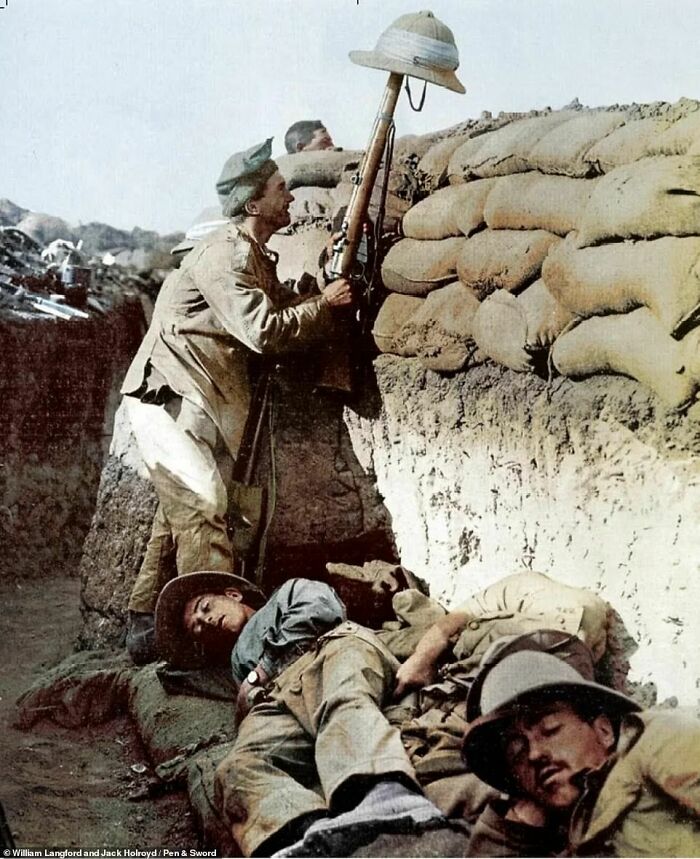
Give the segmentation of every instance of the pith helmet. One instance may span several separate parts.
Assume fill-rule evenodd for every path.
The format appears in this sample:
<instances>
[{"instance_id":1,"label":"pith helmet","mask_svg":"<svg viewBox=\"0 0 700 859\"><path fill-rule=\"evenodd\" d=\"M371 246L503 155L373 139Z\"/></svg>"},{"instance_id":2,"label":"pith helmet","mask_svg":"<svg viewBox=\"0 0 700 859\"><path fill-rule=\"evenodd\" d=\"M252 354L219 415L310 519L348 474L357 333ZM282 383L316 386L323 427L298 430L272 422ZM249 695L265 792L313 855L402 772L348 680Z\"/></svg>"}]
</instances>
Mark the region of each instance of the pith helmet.
<instances>
[{"instance_id":1,"label":"pith helmet","mask_svg":"<svg viewBox=\"0 0 700 859\"><path fill-rule=\"evenodd\" d=\"M579 702L585 706L598 708L609 716L620 715L640 710L640 706L630 698L607 687L586 679L568 663L550 653L531 651L519 651L508 655L494 665L485 667L480 692L480 716L468 726L464 737L463 756L470 770L487 783L506 793L511 793L513 789L510 772L505 760L503 739L505 727L527 708L551 701Z\"/></svg>"},{"instance_id":2,"label":"pith helmet","mask_svg":"<svg viewBox=\"0 0 700 859\"><path fill-rule=\"evenodd\" d=\"M349 57L356 64L414 77L449 89L459 93L465 93L465 89L454 73L459 65L459 56L452 31L429 11L421 12L399 16L380 36L374 51L351 51Z\"/></svg>"}]
</instances>

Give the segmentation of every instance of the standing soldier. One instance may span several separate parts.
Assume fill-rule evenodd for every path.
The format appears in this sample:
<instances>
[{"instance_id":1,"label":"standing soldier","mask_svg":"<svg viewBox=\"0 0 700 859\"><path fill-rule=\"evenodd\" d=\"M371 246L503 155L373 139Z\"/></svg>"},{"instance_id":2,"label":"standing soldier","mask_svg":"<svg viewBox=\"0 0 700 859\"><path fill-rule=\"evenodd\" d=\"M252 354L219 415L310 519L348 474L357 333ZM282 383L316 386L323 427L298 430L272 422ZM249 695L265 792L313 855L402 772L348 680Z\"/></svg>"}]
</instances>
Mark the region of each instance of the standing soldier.
<instances>
[{"instance_id":1,"label":"standing soldier","mask_svg":"<svg viewBox=\"0 0 700 859\"><path fill-rule=\"evenodd\" d=\"M178 575L202 569L233 573L235 558L227 526L229 485L251 402L253 356L300 351L332 336L334 309L351 304L350 286L342 279L332 282L323 292L302 298L276 279L276 255L265 246L272 234L290 224L289 205L294 200L271 157L271 139L227 160L217 186L228 223L203 239L166 280L156 303L153 320L122 386L132 427L159 500L149 544L130 597L127 648L137 664L153 659L153 615L158 594L171 575L166 559L174 550Z\"/></svg>"}]
</instances>

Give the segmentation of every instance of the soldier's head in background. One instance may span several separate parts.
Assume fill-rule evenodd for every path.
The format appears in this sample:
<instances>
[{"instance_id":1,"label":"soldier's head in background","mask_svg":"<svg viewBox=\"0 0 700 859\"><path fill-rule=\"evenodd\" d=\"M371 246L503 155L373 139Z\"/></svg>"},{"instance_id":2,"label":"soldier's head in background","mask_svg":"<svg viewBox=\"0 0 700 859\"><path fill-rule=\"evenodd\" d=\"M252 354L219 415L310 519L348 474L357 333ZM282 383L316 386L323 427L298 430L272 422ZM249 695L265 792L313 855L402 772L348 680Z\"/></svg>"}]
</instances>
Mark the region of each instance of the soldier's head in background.
<instances>
[{"instance_id":1,"label":"soldier's head in background","mask_svg":"<svg viewBox=\"0 0 700 859\"><path fill-rule=\"evenodd\" d=\"M318 151L334 148L334 143L323 122L319 120L303 120L295 123L288 129L285 135L285 146L288 154L304 151Z\"/></svg>"}]
</instances>

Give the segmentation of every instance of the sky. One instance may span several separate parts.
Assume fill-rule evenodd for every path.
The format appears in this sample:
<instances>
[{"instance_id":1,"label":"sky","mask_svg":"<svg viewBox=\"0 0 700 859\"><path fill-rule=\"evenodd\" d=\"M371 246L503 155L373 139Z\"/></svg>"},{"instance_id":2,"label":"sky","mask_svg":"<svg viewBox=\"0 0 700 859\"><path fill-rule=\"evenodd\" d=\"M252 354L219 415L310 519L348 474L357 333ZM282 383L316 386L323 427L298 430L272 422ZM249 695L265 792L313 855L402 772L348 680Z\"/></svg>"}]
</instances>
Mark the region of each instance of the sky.
<instances>
[{"instance_id":1,"label":"sky","mask_svg":"<svg viewBox=\"0 0 700 859\"><path fill-rule=\"evenodd\" d=\"M587 106L700 97L700 0L423 0L419 4L409 0L0 0L0 195L23 207L56 215L73 224L101 221L127 230L135 226L166 232L186 229L202 208L216 203L214 185L227 156L274 135L273 154L282 154L285 128L298 119L323 119L338 145L351 149L365 147L386 80L385 72L356 66L348 58L349 50L372 50L381 32L399 15L428 7L452 29L460 54L459 76L468 90L464 96L430 85L422 113L412 112L403 93L395 114L397 135L435 131L481 113L562 107L576 97Z\"/></svg>"}]
</instances>

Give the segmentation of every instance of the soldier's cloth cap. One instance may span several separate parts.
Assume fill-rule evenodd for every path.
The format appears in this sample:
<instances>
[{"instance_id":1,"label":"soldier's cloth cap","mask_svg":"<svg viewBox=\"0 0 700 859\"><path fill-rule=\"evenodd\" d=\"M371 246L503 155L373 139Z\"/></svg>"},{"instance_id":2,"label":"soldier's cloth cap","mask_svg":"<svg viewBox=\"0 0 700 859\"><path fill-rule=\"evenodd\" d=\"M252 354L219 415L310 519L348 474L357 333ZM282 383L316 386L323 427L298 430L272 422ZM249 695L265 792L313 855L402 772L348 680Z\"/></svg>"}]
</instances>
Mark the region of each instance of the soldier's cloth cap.
<instances>
[{"instance_id":1,"label":"soldier's cloth cap","mask_svg":"<svg viewBox=\"0 0 700 859\"><path fill-rule=\"evenodd\" d=\"M225 217L232 217L242 212L245 205L252 198L256 192L278 169L275 161L271 159L272 137L261 143L257 144L242 152L236 153L229 157L216 184L216 189L222 205L222 210Z\"/></svg>"}]
</instances>

